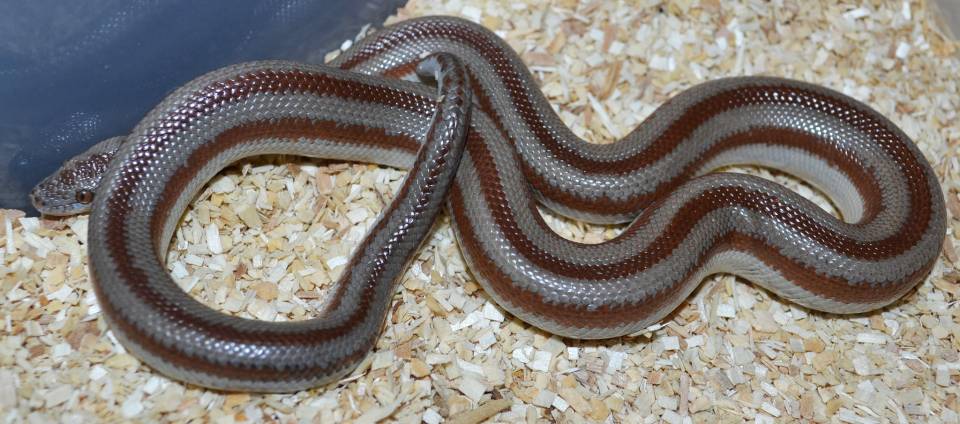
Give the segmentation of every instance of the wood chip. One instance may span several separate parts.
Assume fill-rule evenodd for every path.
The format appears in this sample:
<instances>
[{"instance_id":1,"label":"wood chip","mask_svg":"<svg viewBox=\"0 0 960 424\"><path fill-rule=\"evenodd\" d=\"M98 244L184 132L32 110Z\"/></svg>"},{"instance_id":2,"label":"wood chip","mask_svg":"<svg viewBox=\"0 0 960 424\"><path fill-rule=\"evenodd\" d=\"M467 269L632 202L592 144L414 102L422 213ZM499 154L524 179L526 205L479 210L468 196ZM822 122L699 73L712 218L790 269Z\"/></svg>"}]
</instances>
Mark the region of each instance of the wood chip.
<instances>
[{"instance_id":1,"label":"wood chip","mask_svg":"<svg viewBox=\"0 0 960 424\"><path fill-rule=\"evenodd\" d=\"M446 424L474 424L483 422L489 418L510 407L511 402L505 399L500 399L487 402L476 409L464 412L452 417L445 421Z\"/></svg>"},{"instance_id":2,"label":"wood chip","mask_svg":"<svg viewBox=\"0 0 960 424\"><path fill-rule=\"evenodd\" d=\"M938 33L930 2L831 3L809 8L789 1L774 7L755 1L689 0L645 3L561 0L554 2L482 0L476 2L412 0L389 21L436 14L462 15L499 33L523 56L545 94L572 131L592 142L607 143L630 131L672 96L699 82L734 75L778 75L828 86L866 102L900 126L932 164L943 186L948 216L944 254L927 279L903 300L878 311L852 316L827 316L784 302L767 291L729 276L713 276L665 321L626 338L586 342L553 337L504 312L480 286L465 264L447 218L441 218L401 281L384 330L371 353L345 381L297 394L221 393L171 381L142 364L111 336L87 276L87 217L43 221L12 210L0 210L0 317L4 317L0 348L0 406L7 420L31 422L62 421L372 422L384 420L404 423L551 422L907 422L958 421L960 365L960 273L957 253L960 230L960 111L958 43ZM265 157L244 161L219 173L188 208L165 257L170 274L191 296L215 309L246 318L291 321L315 317L359 240L400 186L404 170L294 158ZM623 227L586 225L543 210L544 221L561 236L584 244L615 239ZM784 184L832 212L830 201L798 180L759 168L733 168Z\"/></svg>"}]
</instances>

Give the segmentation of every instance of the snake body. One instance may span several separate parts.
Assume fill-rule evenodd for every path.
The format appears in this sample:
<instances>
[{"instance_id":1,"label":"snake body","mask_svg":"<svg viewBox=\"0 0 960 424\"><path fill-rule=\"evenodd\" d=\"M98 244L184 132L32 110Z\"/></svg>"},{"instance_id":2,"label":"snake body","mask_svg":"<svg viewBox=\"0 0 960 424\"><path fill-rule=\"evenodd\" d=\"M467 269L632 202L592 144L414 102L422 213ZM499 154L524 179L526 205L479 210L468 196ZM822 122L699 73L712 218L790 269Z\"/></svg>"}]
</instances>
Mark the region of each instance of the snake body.
<instances>
[{"instance_id":1,"label":"snake body","mask_svg":"<svg viewBox=\"0 0 960 424\"><path fill-rule=\"evenodd\" d=\"M911 140L891 122L862 103L822 87L779 78L747 77L722 79L698 85L671 99L624 139L605 145L586 144L558 119L520 59L502 40L478 25L455 18L431 17L402 22L368 37L325 67L275 61L247 63L219 69L178 89L142 120L112 158L93 199L89 233L92 278L105 315L118 338L150 366L178 380L226 390L294 391L336 380L354 368L373 346L381 330L397 280L445 202L464 258L484 290L510 313L546 331L572 338L614 337L642 330L675 309L707 275L723 272L739 275L805 307L835 313L864 312L890 304L923 280L936 261L946 231L943 199L935 174ZM162 258L181 215L200 188L223 167L241 158L268 153L286 153L382 164L411 170L394 202L388 206L337 282L326 309L314 320L279 323L243 319L216 312L186 295L166 273ZM801 178L828 194L844 217L840 220L786 188L755 176L710 172L735 163L772 167ZM631 222L619 237L598 245L568 241L547 228L536 206L595 223ZM439 89L405 79L417 68L438 74ZM34 198L50 198L40 184Z\"/></svg>"}]
</instances>

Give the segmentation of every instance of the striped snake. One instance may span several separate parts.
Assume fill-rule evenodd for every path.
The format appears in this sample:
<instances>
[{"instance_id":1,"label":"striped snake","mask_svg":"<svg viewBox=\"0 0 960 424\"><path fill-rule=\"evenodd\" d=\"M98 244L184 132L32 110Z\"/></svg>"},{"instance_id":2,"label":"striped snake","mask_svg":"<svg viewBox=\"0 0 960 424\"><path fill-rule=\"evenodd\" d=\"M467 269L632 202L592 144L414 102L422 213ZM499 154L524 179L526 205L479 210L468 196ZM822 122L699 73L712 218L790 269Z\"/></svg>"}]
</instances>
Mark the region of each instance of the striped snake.
<instances>
[{"instance_id":1,"label":"striped snake","mask_svg":"<svg viewBox=\"0 0 960 424\"><path fill-rule=\"evenodd\" d=\"M122 343L154 369L179 380L217 389L274 392L296 391L339 379L358 365L378 339L399 278L445 204L464 258L484 290L506 310L534 326L565 337L589 339L628 335L662 319L684 301L706 276L720 272L738 275L806 308L834 313L859 313L891 304L924 279L937 259L945 233L945 209L936 176L913 142L888 119L856 100L815 85L769 77L727 78L704 83L673 97L621 141L603 145L585 143L560 121L518 56L498 37L476 24L450 17L429 17L403 22L369 36L326 66L273 61L232 65L202 76L170 94L126 137L107 140L67 163L32 192L33 203L47 215L63 215L91 211L89 230L90 271L105 318ZM201 187L222 168L244 157L278 153L368 162L411 170L397 195L356 250L316 319L280 323L245 319L216 312L183 292L164 269L163 257L180 218ZM592 223L630 223L619 237L598 245L566 240L547 228L537 205ZM754 176L710 171L738 163L769 167L799 177L829 196L844 218L838 219L785 187ZM413 81L414 75L437 80L436 85Z\"/></svg>"}]
</instances>

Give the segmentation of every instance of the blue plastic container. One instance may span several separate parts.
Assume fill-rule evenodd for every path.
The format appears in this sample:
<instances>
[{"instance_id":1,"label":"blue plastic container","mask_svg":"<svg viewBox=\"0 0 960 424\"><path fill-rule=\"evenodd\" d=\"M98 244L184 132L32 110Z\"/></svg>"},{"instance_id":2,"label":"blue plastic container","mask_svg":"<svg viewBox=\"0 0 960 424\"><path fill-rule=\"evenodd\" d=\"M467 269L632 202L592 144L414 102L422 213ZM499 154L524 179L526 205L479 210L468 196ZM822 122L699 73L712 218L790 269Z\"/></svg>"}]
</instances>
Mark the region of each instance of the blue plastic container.
<instances>
[{"instance_id":1,"label":"blue plastic container","mask_svg":"<svg viewBox=\"0 0 960 424\"><path fill-rule=\"evenodd\" d=\"M282 59L321 63L325 53L340 46L343 41L354 37L366 23L379 26L404 0L271 0L197 1L175 0L91 0L76 2L58 0L0 1L0 208L18 208L35 214L26 197L33 185L59 167L63 161L105 138L128 133L137 122L171 90L206 72L235 62L266 59Z\"/></svg>"}]
</instances>

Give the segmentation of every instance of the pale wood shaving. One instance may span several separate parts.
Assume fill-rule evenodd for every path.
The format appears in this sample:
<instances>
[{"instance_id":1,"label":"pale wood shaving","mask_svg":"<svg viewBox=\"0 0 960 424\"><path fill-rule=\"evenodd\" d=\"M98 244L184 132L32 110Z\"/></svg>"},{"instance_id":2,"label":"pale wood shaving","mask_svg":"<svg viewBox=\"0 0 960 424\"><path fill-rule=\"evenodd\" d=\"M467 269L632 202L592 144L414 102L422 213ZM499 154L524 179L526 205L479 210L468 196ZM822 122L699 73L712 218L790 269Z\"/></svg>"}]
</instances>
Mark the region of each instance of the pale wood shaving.
<instances>
[{"instance_id":1,"label":"pale wood shaving","mask_svg":"<svg viewBox=\"0 0 960 424\"><path fill-rule=\"evenodd\" d=\"M506 39L524 57L562 118L579 135L601 144L628 132L673 94L705 80L730 75L761 74L786 76L826 85L869 103L914 138L941 178L950 218L943 258L921 286L891 307L867 315L834 317L799 308L729 276L713 276L668 320L629 337L603 341L564 340L529 327L495 305L467 272L445 216L403 278L378 346L355 372L339 383L291 395L227 394L183 385L153 372L124 350L103 321L86 273L86 216L53 222L25 217L22 211L0 210L0 318L0 419L8 422L205 420L221 422L479 422L489 418L497 422L768 422L791 421L876 422L957 422L960 373L960 263L956 254L960 224L960 135L957 43L941 35L924 3L851 4L706 0L618 2L561 0L553 3L448 0L442 3L413 1L389 21L430 14L454 14L479 22ZM185 215L167 254L168 268L182 287L207 305L238 316L279 321L307 319L323 308L325 295L359 241L398 187L404 172L362 164L328 164L311 160L263 158L229 167L210 183ZM615 237L622 228L586 225L543 212L550 226L565 237L592 244ZM824 196L791 178L765 170L739 168L783 183L833 212Z\"/></svg>"}]
</instances>

